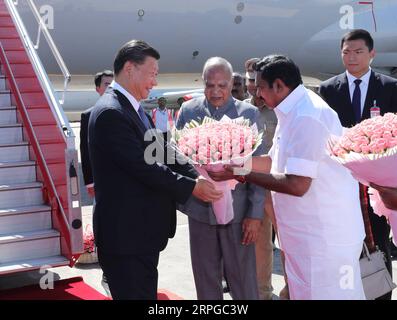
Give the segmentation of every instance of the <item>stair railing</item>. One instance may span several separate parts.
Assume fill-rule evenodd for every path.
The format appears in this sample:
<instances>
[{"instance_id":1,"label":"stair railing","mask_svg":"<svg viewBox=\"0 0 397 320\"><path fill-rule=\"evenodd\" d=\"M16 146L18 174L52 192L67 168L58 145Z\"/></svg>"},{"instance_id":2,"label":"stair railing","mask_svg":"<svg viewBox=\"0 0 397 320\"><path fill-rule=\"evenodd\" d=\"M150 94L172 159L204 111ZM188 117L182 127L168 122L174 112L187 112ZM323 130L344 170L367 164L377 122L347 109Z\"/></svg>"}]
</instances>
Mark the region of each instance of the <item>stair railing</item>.
<instances>
[{"instance_id":1,"label":"stair railing","mask_svg":"<svg viewBox=\"0 0 397 320\"><path fill-rule=\"evenodd\" d=\"M68 120L64 112L55 96L55 92L50 80L34 46L22 20L18 12L17 7L19 2L16 0L4 0L34 70L39 81L55 120L66 145L65 155L65 159L68 175L66 176L68 189L67 201L68 205L68 214L66 221L68 221L68 229L70 233L70 238L69 236L71 252L76 254L83 251L82 241L81 210L80 202L81 204L78 176L71 174L76 172L78 168L78 162L77 151L75 145L75 137ZM71 79L70 74L48 30L32 0L27 0L32 11L39 23L39 32L42 31L65 77L65 84L63 97L61 101L63 103L67 84ZM57 206L63 205L57 200L55 201ZM51 177L47 167L47 174ZM70 263L73 264L73 258ZM42 154L41 157L45 160ZM53 181L50 182L54 185Z\"/></svg>"},{"instance_id":2,"label":"stair railing","mask_svg":"<svg viewBox=\"0 0 397 320\"><path fill-rule=\"evenodd\" d=\"M2 43L0 41L0 60L4 74L15 99L16 105L19 111L31 145L37 158L37 162L43 177L45 187L46 186L49 199L52 209L61 218L60 221L61 235L65 238L69 253L72 253L70 233L70 227L61 203L52 178L42 152L31 122L29 118L27 110L22 98L9 62L4 50Z\"/></svg>"},{"instance_id":3,"label":"stair railing","mask_svg":"<svg viewBox=\"0 0 397 320\"><path fill-rule=\"evenodd\" d=\"M62 98L58 101L55 96L55 93L52 85L38 55L36 46L32 43L31 39L19 14L17 9L18 1L12 0L4 0L7 6L14 22L23 42L38 77L50 106L56 116L59 127L63 132L63 135L67 141L68 147L74 148L74 136L68 120L63 110L59 105L63 105L65 100L65 94L67 90L67 86L71 79L70 73L45 24L32 0L26 0L31 8L33 14L39 25L37 40L42 31L50 49L54 56L64 76L64 90L62 94Z\"/></svg>"}]
</instances>

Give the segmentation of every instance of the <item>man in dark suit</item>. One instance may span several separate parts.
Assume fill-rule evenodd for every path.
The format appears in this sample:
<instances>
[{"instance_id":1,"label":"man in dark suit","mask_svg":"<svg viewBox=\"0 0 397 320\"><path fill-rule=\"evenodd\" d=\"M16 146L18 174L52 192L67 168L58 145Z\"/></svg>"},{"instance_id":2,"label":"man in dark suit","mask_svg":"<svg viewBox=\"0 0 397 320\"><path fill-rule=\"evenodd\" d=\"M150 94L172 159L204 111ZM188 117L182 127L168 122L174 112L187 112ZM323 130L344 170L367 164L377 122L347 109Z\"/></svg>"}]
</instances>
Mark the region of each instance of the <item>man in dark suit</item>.
<instances>
[{"instance_id":1,"label":"man in dark suit","mask_svg":"<svg viewBox=\"0 0 397 320\"><path fill-rule=\"evenodd\" d=\"M88 127L89 117L92 111L92 107L84 111L81 115L80 128L80 148L82 168L84 182L87 189L89 195L93 198L95 194L94 191L92 172L88 148ZM94 80L97 93L101 96L103 95L105 91L112 81L114 76L113 72L109 70L105 70L96 74Z\"/></svg>"},{"instance_id":2,"label":"man in dark suit","mask_svg":"<svg viewBox=\"0 0 397 320\"><path fill-rule=\"evenodd\" d=\"M87 189L89 196L94 199L94 204L93 211L95 207L95 200L94 183L93 179L88 147L88 128L89 118L93 107L91 107L81 114L80 129L80 151L82 168L84 183ZM112 81L114 76L113 72L109 70L105 70L97 73L94 78L95 88L100 97L103 95L105 91ZM102 284L107 293L110 295L105 274L103 274L102 279Z\"/></svg>"},{"instance_id":3,"label":"man in dark suit","mask_svg":"<svg viewBox=\"0 0 397 320\"><path fill-rule=\"evenodd\" d=\"M374 42L370 34L366 30L358 29L346 34L341 41L341 53L346 72L336 76L324 82L320 85L319 92L323 98L338 114L341 122L344 127L351 127L363 120L371 117L371 111L375 115L380 112L372 107L379 107L381 115L390 112L397 113L397 80L373 71L370 67L370 65L375 56ZM368 215L372 231L374 243L384 252L386 257L388 270L392 275L392 269L390 249L388 238L389 238L390 228L385 218L375 215L369 203L367 188L360 186L361 191L362 209L368 211L368 214L363 213L364 218ZM391 292L380 298L391 299ZM369 230L367 230L367 243L368 237Z\"/></svg>"},{"instance_id":4,"label":"man in dark suit","mask_svg":"<svg viewBox=\"0 0 397 320\"><path fill-rule=\"evenodd\" d=\"M149 92L157 83L159 53L153 48L143 41L132 40L124 45L117 54L114 63L115 79L102 97L98 100L91 113L89 124L89 148L95 184L96 207L94 214L94 234L97 246L99 262L107 277L113 299L142 299L153 300L157 298L157 288L159 252L165 248L169 238L175 234L176 224L176 203L184 203L191 194L207 202L219 199L222 195L210 182L201 177L197 177L195 170L190 165L178 163L167 165L154 161L147 149L151 143L145 136L150 128L155 127L138 102L148 97ZM164 143L157 143L160 148Z\"/></svg>"}]
</instances>

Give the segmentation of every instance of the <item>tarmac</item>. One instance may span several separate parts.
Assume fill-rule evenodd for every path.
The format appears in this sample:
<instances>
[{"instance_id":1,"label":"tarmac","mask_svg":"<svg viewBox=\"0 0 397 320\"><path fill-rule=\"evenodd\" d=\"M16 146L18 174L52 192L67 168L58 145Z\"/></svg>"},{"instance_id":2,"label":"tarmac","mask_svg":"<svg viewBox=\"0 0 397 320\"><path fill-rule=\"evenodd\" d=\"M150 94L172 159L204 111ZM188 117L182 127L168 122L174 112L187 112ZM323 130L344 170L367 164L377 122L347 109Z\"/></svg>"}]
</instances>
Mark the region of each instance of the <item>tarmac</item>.
<instances>
[{"instance_id":1,"label":"tarmac","mask_svg":"<svg viewBox=\"0 0 397 320\"><path fill-rule=\"evenodd\" d=\"M189 236L187 216L180 212L177 212L177 227L175 237L169 240L168 245L165 250L161 252L158 269L159 273L159 289L164 289L186 300L197 300L192 270L189 245ZM77 263L73 268L67 267L52 268L48 270L54 277L54 280L71 278L81 275L86 283L101 293L106 295L106 290L101 286L102 272L98 263L88 264ZM4 289L23 286L31 284L38 283L43 274L38 271L19 273L9 276L0 277L0 288ZM283 275L283 271L280 259L280 252L276 241L274 253L274 259L272 279L273 290L273 300L279 299L279 293L285 285ZM92 224L92 202L85 189L83 182L80 165L79 171L81 191L83 228L88 224ZM72 123L72 128L76 136L76 147L79 148L79 138L80 122ZM397 283L397 260L393 260L393 277ZM397 290L393 290L393 300L397 300ZM226 292L223 299L230 300L231 296Z\"/></svg>"}]
</instances>

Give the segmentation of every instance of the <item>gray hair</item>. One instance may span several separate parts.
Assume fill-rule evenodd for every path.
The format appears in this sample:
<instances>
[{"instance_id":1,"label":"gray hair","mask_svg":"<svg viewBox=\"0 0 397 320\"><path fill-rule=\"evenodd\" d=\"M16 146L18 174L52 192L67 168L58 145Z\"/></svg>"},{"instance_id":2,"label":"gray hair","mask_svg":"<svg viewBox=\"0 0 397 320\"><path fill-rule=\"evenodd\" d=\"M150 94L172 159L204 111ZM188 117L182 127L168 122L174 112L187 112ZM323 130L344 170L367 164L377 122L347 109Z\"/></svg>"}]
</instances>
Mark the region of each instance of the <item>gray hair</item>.
<instances>
[{"instance_id":1,"label":"gray hair","mask_svg":"<svg viewBox=\"0 0 397 320\"><path fill-rule=\"evenodd\" d=\"M230 74L230 79L232 79L233 70L232 66L229 61L221 57L212 57L208 59L204 65L203 70L202 77L204 81L206 80L208 72L216 70L221 70L225 72L226 73Z\"/></svg>"}]
</instances>

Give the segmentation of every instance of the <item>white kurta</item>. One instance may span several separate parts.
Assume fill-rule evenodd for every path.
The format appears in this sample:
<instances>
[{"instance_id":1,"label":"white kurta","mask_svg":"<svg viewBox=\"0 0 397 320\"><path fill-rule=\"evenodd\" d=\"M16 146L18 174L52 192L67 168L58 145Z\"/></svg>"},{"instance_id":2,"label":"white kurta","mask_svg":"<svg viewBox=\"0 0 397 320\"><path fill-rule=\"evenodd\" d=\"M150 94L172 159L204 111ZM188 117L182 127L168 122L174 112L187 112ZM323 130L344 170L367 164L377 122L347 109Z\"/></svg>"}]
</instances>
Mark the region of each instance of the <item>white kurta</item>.
<instances>
[{"instance_id":1,"label":"white kurta","mask_svg":"<svg viewBox=\"0 0 397 320\"><path fill-rule=\"evenodd\" d=\"M283 173L313 178L308 193L300 197L274 192L272 193L281 247L286 254L286 269L290 290L290 296L294 299L360 299L364 298L359 269L359 257L365 233L360 206L358 185L347 169L332 160L328 155L326 145L330 135L342 135L342 127L336 113L317 95L300 85L274 109L278 119L278 124L273 141L273 146L269 153L272 159L272 173ZM355 285L340 285L349 270L353 273L351 280Z\"/></svg>"}]
</instances>

